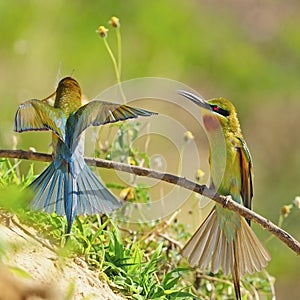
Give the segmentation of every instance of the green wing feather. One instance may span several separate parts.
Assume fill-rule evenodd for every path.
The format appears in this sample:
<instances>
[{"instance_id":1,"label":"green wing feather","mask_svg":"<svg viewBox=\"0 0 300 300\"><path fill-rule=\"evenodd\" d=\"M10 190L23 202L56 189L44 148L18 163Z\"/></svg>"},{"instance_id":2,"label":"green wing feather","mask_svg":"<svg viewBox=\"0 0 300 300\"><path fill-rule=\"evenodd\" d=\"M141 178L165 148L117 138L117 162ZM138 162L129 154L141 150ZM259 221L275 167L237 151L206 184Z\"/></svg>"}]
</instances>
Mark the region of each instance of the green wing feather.
<instances>
[{"instance_id":1,"label":"green wing feather","mask_svg":"<svg viewBox=\"0 0 300 300\"><path fill-rule=\"evenodd\" d=\"M252 169L252 162L251 158L250 153L245 142L244 141L240 139L241 143L241 147L238 150L240 158L241 174L241 182L242 180L241 189L241 195L243 200L244 206L250 209L252 209L253 187L253 183L252 176L253 178Z\"/></svg>"},{"instance_id":2,"label":"green wing feather","mask_svg":"<svg viewBox=\"0 0 300 300\"><path fill-rule=\"evenodd\" d=\"M74 123L72 124L68 124L72 129L72 125L76 123L76 131L73 137L73 139L79 136L84 130L90 126L97 126L109 123L113 123L115 122L132 118L136 118L139 116L150 116L157 113L148 111L143 109L131 107L126 105L122 105L109 102L99 101L93 101L79 108L68 122Z\"/></svg>"},{"instance_id":3,"label":"green wing feather","mask_svg":"<svg viewBox=\"0 0 300 300\"><path fill-rule=\"evenodd\" d=\"M60 139L64 140L65 136L65 131L66 117L60 109L55 108L51 106L45 102L35 99L31 99L20 104L16 113L15 120L15 126L14 130L17 132L30 131L41 131L50 130L54 132Z\"/></svg>"}]
</instances>

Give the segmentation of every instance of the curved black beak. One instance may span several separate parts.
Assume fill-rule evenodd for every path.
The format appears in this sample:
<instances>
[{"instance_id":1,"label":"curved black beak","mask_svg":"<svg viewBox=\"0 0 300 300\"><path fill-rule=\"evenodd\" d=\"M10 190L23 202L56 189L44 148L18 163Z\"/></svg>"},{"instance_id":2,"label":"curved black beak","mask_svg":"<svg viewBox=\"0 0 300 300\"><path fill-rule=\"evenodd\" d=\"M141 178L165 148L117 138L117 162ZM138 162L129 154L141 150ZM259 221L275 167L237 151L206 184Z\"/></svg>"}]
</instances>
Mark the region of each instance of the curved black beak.
<instances>
[{"instance_id":1,"label":"curved black beak","mask_svg":"<svg viewBox=\"0 0 300 300\"><path fill-rule=\"evenodd\" d=\"M177 90L177 93L187 98L199 106L205 109L210 110L211 110L211 106L203 99L189 92L182 90Z\"/></svg>"}]
</instances>

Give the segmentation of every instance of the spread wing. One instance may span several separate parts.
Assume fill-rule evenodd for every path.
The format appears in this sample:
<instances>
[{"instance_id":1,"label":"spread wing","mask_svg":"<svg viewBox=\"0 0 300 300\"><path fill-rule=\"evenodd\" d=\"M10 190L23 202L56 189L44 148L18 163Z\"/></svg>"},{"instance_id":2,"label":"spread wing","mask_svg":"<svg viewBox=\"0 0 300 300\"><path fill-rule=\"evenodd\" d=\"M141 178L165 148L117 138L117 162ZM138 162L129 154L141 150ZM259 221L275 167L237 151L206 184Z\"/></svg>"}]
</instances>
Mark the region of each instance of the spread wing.
<instances>
[{"instance_id":1,"label":"spread wing","mask_svg":"<svg viewBox=\"0 0 300 300\"><path fill-rule=\"evenodd\" d=\"M253 188L253 184L252 177L253 177L252 170L252 163L250 153L245 142L241 140L241 147L238 148L239 158L240 156L241 176L241 195L243 200L244 206L250 209L252 209Z\"/></svg>"},{"instance_id":2,"label":"spread wing","mask_svg":"<svg viewBox=\"0 0 300 300\"><path fill-rule=\"evenodd\" d=\"M145 110L144 109L136 108L125 105L116 104L108 102L100 101L92 101L78 109L75 114L70 117L69 118L67 126L69 128L75 127L75 131L73 133L73 141L86 129L90 126L97 126L102 125L107 123L111 123L132 118L136 118L139 116L150 116L156 114L156 113ZM76 126L72 125L76 123Z\"/></svg>"},{"instance_id":3,"label":"spread wing","mask_svg":"<svg viewBox=\"0 0 300 300\"><path fill-rule=\"evenodd\" d=\"M65 130L66 118L62 111L58 109L51 106L45 102L36 99L32 99L24 102L20 104L16 113L15 120L14 129L16 132L31 131L41 131L50 130L54 132L58 137L64 140L65 134Z\"/></svg>"}]
</instances>

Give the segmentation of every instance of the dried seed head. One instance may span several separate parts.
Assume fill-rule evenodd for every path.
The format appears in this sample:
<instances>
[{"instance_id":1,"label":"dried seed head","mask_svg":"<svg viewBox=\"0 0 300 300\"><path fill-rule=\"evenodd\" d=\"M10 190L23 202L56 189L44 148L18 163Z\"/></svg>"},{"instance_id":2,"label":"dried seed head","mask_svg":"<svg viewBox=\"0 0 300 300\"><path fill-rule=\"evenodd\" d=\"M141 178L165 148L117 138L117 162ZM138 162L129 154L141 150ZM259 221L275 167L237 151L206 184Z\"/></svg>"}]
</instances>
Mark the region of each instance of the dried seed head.
<instances>
[{"instance_id":1,"label":"dried seed head","mask_svg":"<svg viewBox=\"0 0 300 300\"><path fill-rule=\"evenodd\" d=\"M197 181L199 181L205 174L205 172L203 171L204 170L198 169L196 173L196 177L195 175Z\"/></svg>"},{"instance_id":2,"label":"dried seed head","mask_svg":"<svg viewBox=\"0 0 300 300\"><path fill-rule=\"evenodd\" d=\"M99 37L106 38L107 36L108 29L103 26L99 26L99 27L96 32L101 36Z\"/></svg>"},{"instance_id":3,"label":"dried seed head","mask_svg":"<svg viewBox=\"0 0 300 300\"><path fill-rule=\"evenodd\" d=\"M116 28L119 28L120 27L120 23L119 18L118 18L114 16L112 17L111 18L109 22L109 24Z\"/></svg>"},{"instance_id":4,"label":"dried seed head","mask_svg":"<svg viewBox=\"0 0 300 300\"><path fill-rule=\"evenodd\" d=\"M135 197L134 192L134 188L130 187L122 189L122 191L121 191L119 196L121 200L126 201L134 200Z\"/></svg>"},{"instance_id":5,"label":"dried seed head","mask_svg":"<svg viewBox=\"0 0 300 300\"><path fill-rule=\"evenodd\" d=\"M187 142L194 139L193 133L190 131L186 131L184 134L184 141Z\"/></svg>"},{"instance_id":6,"label":"dried seed head","mask_svg":"<svg viewBox=\"0 0 300 300\"><path fill-rule=\"evenodd\" d=\"M296 196L293 202L294 206L298 208L300 208L300 196Z\"/></svg>"},{"instance_id":7,"label":"dried seed head","mask_svg":"<svg viewBox=\"0 0 300 300\"><path fill-rule=\"evenodd\" d=\"M284 205L281 210L281 214L286 218L289 214L291 210L290 206L288 205Z\"/></svg>"}]
</instances>

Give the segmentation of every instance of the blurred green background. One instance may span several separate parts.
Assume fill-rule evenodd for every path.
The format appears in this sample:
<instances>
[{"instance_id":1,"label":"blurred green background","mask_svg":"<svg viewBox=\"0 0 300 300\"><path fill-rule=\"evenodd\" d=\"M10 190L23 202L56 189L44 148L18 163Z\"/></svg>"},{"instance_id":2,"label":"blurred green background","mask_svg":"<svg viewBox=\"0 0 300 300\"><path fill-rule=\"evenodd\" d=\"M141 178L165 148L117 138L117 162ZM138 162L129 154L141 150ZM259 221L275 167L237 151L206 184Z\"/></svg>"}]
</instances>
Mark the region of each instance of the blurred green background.
<instances>
[{"instance_id":1,"label":"blurred green background","mask_svg":"<svg viewBox=\"0 0 300 300\"><path fill-rule=\"evenodd\" d=\"M222 3L216 0L204 1L180 1L176 0L154 1L78 1L33 1L8 1L0 0L1 37L0 56L0 83L1 119L0 148L13 148L13 119L18 104L27 98L42 98L53 92L59 68L62 76L74 74L88 97L93 98L102 90L115 83L115 78L110 60L102 42L95 32L99 25L104 24L114 15L120 17L123 43L123 80L149 76L157 76L180 81L192 87L206 98L221 96L231 99L237 108L244 133L254 160L255 182L255 210L276 223L282 206L292 202L296 195L300 195L300 137L300 104L299 100L300 84L300 1L259 0L247 1L229 0ZM275 238L265 244L273 258L267 270L276 278L277 299L296 299L300 292L300 259L282 243ZM18 136L18 148L27 149L30 144L40 151L47 151L51 135L36 133ZM284 228L300 240L300 212L294 209L284 224ZM261 238L270 236L256 226L253 226ZM108 39L114 46L115 36L109 35Z\"/></svg>"}]
</instances>

